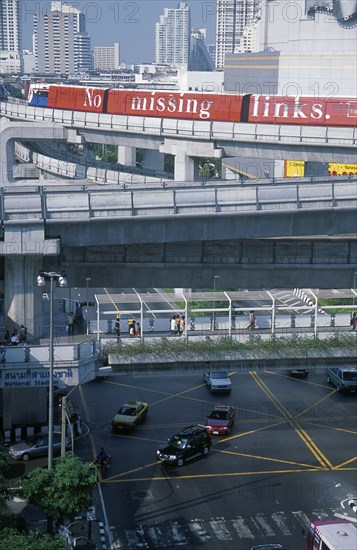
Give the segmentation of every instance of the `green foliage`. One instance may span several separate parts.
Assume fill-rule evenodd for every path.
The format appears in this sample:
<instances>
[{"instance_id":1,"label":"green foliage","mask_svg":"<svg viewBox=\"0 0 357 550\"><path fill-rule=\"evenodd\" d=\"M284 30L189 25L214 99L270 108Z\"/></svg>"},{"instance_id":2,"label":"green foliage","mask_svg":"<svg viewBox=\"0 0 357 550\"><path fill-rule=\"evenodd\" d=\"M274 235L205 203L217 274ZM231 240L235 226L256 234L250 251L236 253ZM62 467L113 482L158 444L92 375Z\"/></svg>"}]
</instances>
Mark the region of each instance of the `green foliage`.
<instances>
[{"instance_id":1,"label":"green foliage","mask_svg":"<svg viewBox=\"0 0 357 550\"><path fill-rule=\"evenodd\" d=\"M104 144L92 144L92 148L94 152L102 161L112 163L117 163L118 161L118 150L117 146Z\"/></svg>"},{"instance_id":2,"label":"green foliage","mask_svg":"<svg viewBox=\"0 0 357 550\"><path fill-rule=\"evenodd\" d=\"M92 492L96 482L95 469L91 463L84 463L77 457L68 453L63 457L55 459L53 470L35 469L23 480L22 486L23 496L31 502L41 507L46 513L57 517L62 524L66 519L70 520L77 514L89 507L92 496Z\"/></svg>"},{"instance_id":3,"label":"green foliage","mask_svg":"<svg viewBox=\"0 0 357 550\"><path fill-rule=\"evenodd\" d=\"M261 357L265 353L275 353L280 356L284 355L284 351L306 353L310 350L320 350L326 353L329 350L336 349L351 348L356 345L355 335L346 334L338 335L321 340L312 338L294 336L290 337L273 338L269 340L262 340L259 334L251 334L248 342L240 342L227 336L218 339L206 338L204 340L192 342L187 342L182 338L163 338L148 342L135 342L136 345L125 346L120 343L113 343L105 346L105 352L108 354L119 354L123 356L132 357L145 353L151 354L176 353L189 351L196 354L207 352L215 353L224 352L234 352L255 353Z\"/></svg>"},{"instance_id":4,"label":"green foliage","mask_svg":"<svg viewBox=\"0 0 357 550\"><path fill-rule=\"evenodd\" d=\"M6 476L9 471L8 452L4 446L0 446L0 530L5 527L12 525L14 517L12 513L8 507L6 503L6 499L10 498L7 480Z\"/></svg>"},{"instance_id":5,"label":"green foliage","mask_svg":"<svg viewBox=\"0 0 357 550\"><path fill-rule=\"evenodd\" d=\"M199 158L199 174L201 178L205 179L216 179L221 178L221 174L222 170L221 161L220 159L210 158Z\"/></svg>"},{"instance_id":6,"label":"green foliage","mask_svg":"<svg viewBox=\"0 0 357 550\"><path fill-rule=\"evenodd\" d=\"M14 529L7 528L0 531L0 550L70 550L69 544L63 539L57 535L53 537L38 532L24 533L18 531Z\"/></svg>"},{"instance_id":7,"label":"green foliage","mask_svg":"<svg viewBox=\"0 0 357 550\"><path fill-rule=\"evenodd\" d=\"M330 314L337 313L351 313L351 298L319 298L318 302L320 307L324 308L327 306L341 306L346 305L346 308L333 308L329 307L325 310Z\"/></svg>"},{"instance_id":8,"label":"green foliage","mask_svg":"<svg viewBox=\"0 0 357 550\"><path fill-rule=\"evenodd\" d=\"M8 456L8 452L6 448L0 445L0 498L3 498L8 496L8 489L6 480L6 476L9 470Z\"/></svg>"}]
</instances>

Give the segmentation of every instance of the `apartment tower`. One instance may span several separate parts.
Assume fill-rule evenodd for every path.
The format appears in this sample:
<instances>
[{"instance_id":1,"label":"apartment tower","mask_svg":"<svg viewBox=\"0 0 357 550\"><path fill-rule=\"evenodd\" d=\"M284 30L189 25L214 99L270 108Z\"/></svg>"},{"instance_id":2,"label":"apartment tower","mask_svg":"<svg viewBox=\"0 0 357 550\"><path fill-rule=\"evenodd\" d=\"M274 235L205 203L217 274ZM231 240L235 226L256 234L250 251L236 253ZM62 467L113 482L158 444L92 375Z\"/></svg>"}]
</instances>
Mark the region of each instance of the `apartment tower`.
<instances>
[{"instance_id":1,"label":"apartment tower","mask_svg":"<svg viewBox=\"0 0 357 550\"><path fill-rule=\"evenodd\" d=\"M73 7L59 2L52 2L49 10L34 15L34 50L36 65L36 72L40 73L61 74L69 75L87 71L92 68L92 59L90 38L86 30L86 20L85 15L81 13L79 9Z\"/></svg>"},{"instance_id":2,"label":"apartment tower","mask_svg":"<svg viewBox=\"0 0 357 550\"><path fill-rule=\"evenodd\" d=\"M261 0L217 0L216 38L216 69L224 69L225 55L230 54L242 49L240 45L245 28L253 23L260 10Z\"/></svg>"},{"instance_id":3,"label":"apartment tower","mask_svg":"<svg viewBox=\"0 0 357 550\"><path fill-rule=\"evenodd\" d=\"M165 8L163 13L155 25L155 64L167 64L172 66L179 67L187 64L189 59L191 26L190 21L190 9L186 3L180 3L177 8Z\"/></svg>"},{"instance_id":4,"label":"apartment tower","mask_svg":"<svg viewBox=\"0 0 357 550\"><path fill-rule=\"evenodd\" d=\"M2 74L9 73L20 73L22 69L21 35L20 31L19 0L0 0L0 71Z\"/></svg>"}]
</instances>

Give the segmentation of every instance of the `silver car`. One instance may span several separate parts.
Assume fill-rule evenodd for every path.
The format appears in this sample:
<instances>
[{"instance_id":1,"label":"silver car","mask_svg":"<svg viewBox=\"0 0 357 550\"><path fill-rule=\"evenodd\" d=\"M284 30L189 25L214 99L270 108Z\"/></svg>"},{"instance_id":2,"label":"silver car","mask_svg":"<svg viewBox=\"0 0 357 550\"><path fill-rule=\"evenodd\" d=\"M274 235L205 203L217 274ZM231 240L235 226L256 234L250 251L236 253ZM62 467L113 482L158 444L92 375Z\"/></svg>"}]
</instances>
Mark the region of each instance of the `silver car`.
<instances>
[{"instance_id":1,"label":"silver car","mask_svg":"<svg viewBox=\"0 0 357 550\"><path fill-rule=\"evenodd\" d=\"M204 381L208 386L211 393L230 393L232 388L232 384L229 376L227 372L216 372L208 371L210 372L205 372L203 377Z\"/></svg>"},{"instance_id":2,"label":"silver car","mask_svg":"<svg viewBox=\"0 0 357 550\"><path fill-rule=\"evenodd\" d=\"M48 455L48 434L41 434L36 441L22 441L9 447L9 453L12 458L19 460L27 461L32 458L44 457ZM53 454L59 454L61 451L61 433L55 432L53 434ZM66 436L65 445L67 451L72 447L69 440Z\"/></svg>"}]
</instances>

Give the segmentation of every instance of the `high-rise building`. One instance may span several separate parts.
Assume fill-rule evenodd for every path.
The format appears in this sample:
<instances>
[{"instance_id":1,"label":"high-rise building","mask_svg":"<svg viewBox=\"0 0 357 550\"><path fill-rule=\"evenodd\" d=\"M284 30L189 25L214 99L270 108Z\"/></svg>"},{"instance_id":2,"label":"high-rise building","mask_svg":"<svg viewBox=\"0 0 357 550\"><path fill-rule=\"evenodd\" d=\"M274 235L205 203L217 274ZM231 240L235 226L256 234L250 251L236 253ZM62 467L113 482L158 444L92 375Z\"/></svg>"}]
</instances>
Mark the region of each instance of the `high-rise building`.
<instances>
[{"instance_id":1,"label":"high-rise building","mask_svg":"<svg viewBox=\"0 0 357 550\"><path fill-rule=\"evenodd\" d=\"M186 3L180 3L177 8L165 8L163 13L155 25L155 63L160 64L167 64L178 67L188 64L190 45L190 36L191 32L190 17L190 9Z\"/></svg>"},{"instance_id":2,"label":"high-rise building","mask_svg":"<svg viewBox=\"0 0 357 550\"><path fill-rule=\"evenodd\" d=\"M120 69L119 43L115 42L113 47L101 47L103 46L94 47L93 53L94 63L94 69L102 70L115 71Z\"/></svg>"},{"instance_id":3,"label":"high-rise building","mask_svg":"<svg viewBox=\"0 0 357 550\"><path fill-rule=\"evenodd\" d=\"M190 45L190 49L188 65L188 71L213 71L214 65L212 58L209 53L205 43L206 33L206 29L192 29L191 36Z\"/></svg>"},{"instance_id":4,"label":"high-rise building","mask_svg":"<svg viewBox=\"0 0 357 550\"><path fill-rule=\"evenodd\" d=\"M216 38L216 68L221 70L224 66L224 60L226 54L234 53L240 47L240 43L245 28L253 22L259 12L260 8L261 0L217 0Z\"/></svg>"},{"instance_id":5,"label":"high-rise building","mask_svg":"<svg viewBox=\"0 0 357 550\"><path fill-rule=\"evenodd\" d=\"M0 71L2 74L9 73L18 73L22 71L21 36L20 29L19 6L19 0L0 0Z\"/></svg>"},{"instance_id":6,"label":"high-rise building","mask_svg":"<svg viewBox=\"0 0 357 550\"><path fill-rule=\"evenodd\" d=\"M39 73L62 74L76 74L90 70L92 67L92 58L90 42L90 38L86 31L86 20L85 15L76 8L59 2L52 2L50 10L43 12L36 13L34 16L34 51L36 63L36 71Z\"/></svg>"}]
</instances>

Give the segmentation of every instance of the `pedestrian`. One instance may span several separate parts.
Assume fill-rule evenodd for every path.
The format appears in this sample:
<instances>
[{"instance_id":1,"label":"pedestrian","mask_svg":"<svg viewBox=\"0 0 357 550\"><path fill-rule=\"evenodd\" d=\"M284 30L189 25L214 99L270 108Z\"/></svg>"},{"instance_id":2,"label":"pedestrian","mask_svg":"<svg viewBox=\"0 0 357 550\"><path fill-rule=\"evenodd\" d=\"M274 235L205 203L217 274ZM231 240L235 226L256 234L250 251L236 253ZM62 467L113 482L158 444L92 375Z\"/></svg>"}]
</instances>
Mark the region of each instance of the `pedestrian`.
<instances>
[{"instance_id":1,"label":"pedestrian","mask_svg":"<svg viewBox=\"0 0 357 550\"><path fill-rule=\"evenodd\" d=\"M352 315L350 322L351 328L352 326L352 331L356 331L357 329L357 322L356 324L357 315L355 311Z\"/></svg>"},{"instance_id":2,"label":"pedestrian","mask_svg":"<svg viewBox=\"0 0 357 550\"><path fill-rule=\"evenodd\" d=\"M9 344L10 342L10 334L8 328L5 332L4 337L4 341L5 345Z\"/></svg>"},{"instance_id":3,"label":"pedestrian","mask_svg":"<svg viewBox=\"0 0 357 550\"><path fill-rule=\"evenodd\" d=\"M78 305L75 311L74 318L74 324L78 326L79 331L81 331L84 319L83 316L83 309L80 303Z\"/></svg>"},{"instance_id":4,"label":"pedestrian","mask_svg":"<svg viewBox=\"0 0 357 550\"><path fill-rule=\"evenodd\" d=\"M139 322L136 323L135 331L135 335L136 337L140 337L141 333L141 328Z\"/></svg>"},{"instance_id":5,"label":"pedestrian","mask_svg":"<svg viewBox=\"0 0 357 550\"><path fill-rule=\"evenodd\" d=\"M180 334L180 326L181 318L179 314L177 314L176 317L176 333Z\"/></svg>"},{"instance_id":6,"label":"pedestrian","mask_svg":"<svg viewBox=\"0 0 357 550\"><path fill-rule=\"evenodd\" d=\"M130 319L129 317L128 324L129 334L131 337L135 336L135 320L132 316Z\"/></svg>"},{"instance_id":7,"label":"pedestrian","mask_svg":"<svg viewBox=\"0 0 357 550\"><path fill-rule=\"evenodd\" d=\"M11 344L11 345L16 346L19 344L19 340L18 336L17 331L14 331L12 335L10 340Z\"/></svg>"},{"instance_id":8,"label":"pedestrian","mask_svg":"<svg viewBox=\"0 0 357 550\"><path fill-rule=\"evenodd\" d=\"M180 318L179 334L182 335L185 329L185 316L182 316L181 320Z\"/></svg>"},{"instance_id":9,"label":"pedestrian","mask_svg":"<svg viewBox=\"0 0 357 550\"><path fill-rule=\"evenodd\" d=\"M254 330L255 329L256 321L255 317L254 312L255 311L251 310L248 317L249 322L248 329Z\"/></svg>"},{"instance_id":10,"label":"pedestrian","mask_svg":"<svg viewBox=\"0 0 357 550\"><path fill-rule=\"evenodd\" d=\"M170 321L170 330L171 336L175 335L177 332L176 319L175 315L174 317L173 315Z\"/></svg>"},{"instance_id":11,"label":"pedestrian","mask_svg":"<svg viewBox=\"0 0 357 550\"><path fill-rule=\"evenodd\" d=\"M73 312L71 312L68 314L67 321L67 331L68 335L74 335L74 317Z\"/></svg>"},{"instance_id":12,"label":"pedestrian","mask_svg":"<svg viewBox=\"0 0 357 550\"><path fill-rule=\"evenodd\" d=\"M117 338L121 337L120 336L120 314L116 314L115 324L114 328L114 332Z\"/></svg>"},{"instance_id":13,"label":"pedestrian","mask_svg":"<svg viewBox=\"0 0 357 550\"><path fill-rule=\"evenodd\" d=\"M27 339L27 327L22 324L21 323L19 334L19 342L22 343L26 343Z\"/></svg>"}]
</instances>

